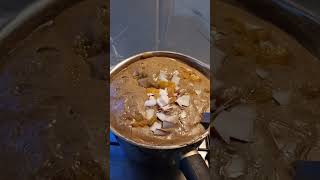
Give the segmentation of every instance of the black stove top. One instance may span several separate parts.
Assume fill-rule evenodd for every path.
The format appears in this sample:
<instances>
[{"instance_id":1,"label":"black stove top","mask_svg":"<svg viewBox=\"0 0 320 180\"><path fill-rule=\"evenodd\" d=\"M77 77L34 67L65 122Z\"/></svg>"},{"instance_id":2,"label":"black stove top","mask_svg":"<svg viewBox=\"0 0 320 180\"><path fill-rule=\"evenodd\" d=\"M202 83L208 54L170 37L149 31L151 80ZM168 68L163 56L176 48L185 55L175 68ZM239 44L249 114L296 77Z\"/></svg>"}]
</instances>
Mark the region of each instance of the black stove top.
<instances>
[{"instance_id":1,"label":"black stove top","mask_svg":"<svg viewBox=\"0 0 320 180\"><path fill-rule=\"evenodd\" d=\"M117 141L114 134L110 133L110 180L120 180L124 179L129 180L151 180L149 179L158 180L156 179L163 180L163 179L170 180L185 180L185 178L178 168L167 168L169 169L164 168L160 169L156 168L147 167L141 164L138 164L129 160ZM199 146L198 150L201 155L206 161L207 165L209 164L209 138L206 138L204 142Z\"/></svg>"}]
</instances>

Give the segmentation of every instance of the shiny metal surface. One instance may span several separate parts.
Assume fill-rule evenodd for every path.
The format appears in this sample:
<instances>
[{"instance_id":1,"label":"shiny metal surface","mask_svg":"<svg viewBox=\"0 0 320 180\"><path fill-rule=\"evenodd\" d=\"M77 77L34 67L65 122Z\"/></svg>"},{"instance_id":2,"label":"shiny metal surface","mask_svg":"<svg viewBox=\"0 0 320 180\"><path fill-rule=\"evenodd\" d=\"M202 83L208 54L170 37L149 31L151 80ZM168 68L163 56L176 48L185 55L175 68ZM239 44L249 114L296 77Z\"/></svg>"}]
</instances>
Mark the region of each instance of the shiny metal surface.
<instances>
[{"instance_id":1,"label":"shiny metal surface","mask_svg":"<svg viewBox=\"0 0 320 180\"><path fill-rule=\"evenodd\" d=\"M84 0L70 0L66 1L60 0L37 0L39 1L34 1L21 10L22 11L8 13L12 15L2 19L4 19L3 24L6 26L0 27L0 54L6 54L15 48L18 43L29 35L34 31L40 26L55 17L64 10L79 2Z\"/></svg>"}]
</instances>

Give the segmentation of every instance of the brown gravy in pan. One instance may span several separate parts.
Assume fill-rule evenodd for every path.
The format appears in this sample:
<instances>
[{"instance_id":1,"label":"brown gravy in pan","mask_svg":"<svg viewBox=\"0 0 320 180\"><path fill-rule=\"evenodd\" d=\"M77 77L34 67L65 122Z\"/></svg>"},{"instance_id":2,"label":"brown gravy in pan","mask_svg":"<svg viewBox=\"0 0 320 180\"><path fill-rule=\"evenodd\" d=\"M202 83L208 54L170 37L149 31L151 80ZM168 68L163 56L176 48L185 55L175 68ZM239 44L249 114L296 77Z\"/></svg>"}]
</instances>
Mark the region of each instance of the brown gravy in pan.
<instances>
[{"instance_id":1,"label":"brown gravy in pan","mask_svg":"<svg viewBox=\"0 0 320 180\"><path fill-rule=\"evenodd\" d=\"M114 76L111 80L110 95L111 107L111 124L120 134L137 142L152 145L168 145L184 143L189 141L204 133L204 128L200 123L201 117L203 112L209 112L210 98L210 82L208 78L195 69L177 60L165 57L152 57L134 62Z\"/></svg>"},{"instance_id":2,"label":"brown gravy in pan","mask_svg":"<svg viewBox=\"0 0 320 180\"><path fill-rule=\"evenodd\" d=\"M299 159L320 160L320 141L318 140L320 111L320 61L314 57L292 37L273 25L229 4L218 1L216 5L215 29L219 35L216 36L215 47L223 52L225 56L215 74L215 79L223 84L216 92L220 105L234 95L240 94L245 101L243 103L253 108L257 114L254 124L254 141L250 143L240 143L232 140L229 145L215 141L211 145L211 158L216 160L211 162L212 172L216 172L228 179L235 176L241 179L291 179L290 164ZM241 162L240 167L236 167L237 175L232 174L232 162Z\"/></svg>"}]
</instances>

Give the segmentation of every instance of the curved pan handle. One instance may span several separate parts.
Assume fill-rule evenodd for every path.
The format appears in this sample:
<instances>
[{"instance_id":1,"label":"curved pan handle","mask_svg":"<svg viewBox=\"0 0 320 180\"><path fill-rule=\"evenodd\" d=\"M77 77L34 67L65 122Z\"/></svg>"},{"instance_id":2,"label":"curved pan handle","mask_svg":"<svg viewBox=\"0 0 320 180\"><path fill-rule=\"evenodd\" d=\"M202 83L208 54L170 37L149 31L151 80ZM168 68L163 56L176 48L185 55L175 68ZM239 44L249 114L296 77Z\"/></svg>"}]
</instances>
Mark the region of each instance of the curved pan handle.
<instances>
[{"instance_id":1,"label":"curved pan handle","mask_svg":"<svg viewBox=\"0 0 320 180\"><path fill-rule=\"evenodd\" d=\"M210 176L209 169L205 162L201 156L198 152L199 151L194 150L194 151L189 152L182 156L181 160L180 161L180 169L183 173L187 180L210 180Z\"/></svg>"}]
</instances>

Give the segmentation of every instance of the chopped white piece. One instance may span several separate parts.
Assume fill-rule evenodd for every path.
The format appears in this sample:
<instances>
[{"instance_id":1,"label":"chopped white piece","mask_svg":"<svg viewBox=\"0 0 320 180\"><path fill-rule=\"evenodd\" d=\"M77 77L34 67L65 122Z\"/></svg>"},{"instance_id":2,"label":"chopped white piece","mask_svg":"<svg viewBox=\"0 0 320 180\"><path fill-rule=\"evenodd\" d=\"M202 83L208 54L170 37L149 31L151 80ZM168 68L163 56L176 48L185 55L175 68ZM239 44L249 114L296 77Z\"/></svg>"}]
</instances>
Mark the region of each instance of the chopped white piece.
<instances>
[{"instance_id":1,"label":"chopped white piece","mask_svg":"<svg viewBox=\"0 0 320 180\"><path fill-rule=\"evenodd\" d=\"M147 109L146 112L146 119L149 120L154 116L155 112L153 109Z\"/></svg>"},{"instance_id":2,"label":"chopped white piece","mask_svg":"<svg viewBox=\"0 0 320 180\"><path fill-rule=\"evenodd\" d=\"M176 74L174 74L171 80L171 82L175 83L176 86L178 86L180 81L180 77Z\"/></svg>"},{"instance_id":3,"label":"chopped white piece","mask_svg":"<svg viewBox=\"0 0 320 180\"><path fill-rule=\"evenodd\" d=\"M175 123L170 122L166 121L163 121L162 124L162 128L165 128L166 129L175 127Z\"/></svg>"},{"instance_id":4,"label":"chopped white piece","mask_svg":"<svg viewBox=\"0 0 320 180\"><path fill-rule=\"evenodd\" d=\"M158 101L156 101L159 106L161 107L165 106L169 104L169 99L168 94L166 88L165 90L161 89L160 90L160 97L156 100Z\"/></svg>"},{"instance_id":5,"label":"chopped white piece","mask_svg":"<svg viewBox=\"0 0 320 180\"><path fill-rule=\"evenodd\" d=\"M176 123L178 118L176 115L171 115L173 116L167 116L166 120L163 121L166 121L173 123Z\"/></svg>"},{"instance_id":6,"label":"chopped white piece","mask_svg":"<svg viewBox=\"0 0 320 180\"><path fill-rule=\"evenodd\" d=\"M166 71L164 71L160 70L159 76L159 80L162 81L169 81L167 79L167 75Z\"/></svg>"},{"instance_id":7,"label":"chopped white piece","mask_svg":"<svg viewBox=\"0 0 320 180\"><path fill-rule=\"evenodd\" d=\"M187 114L185 111L182 111L179 116L181 119L182 119L186 118Z\"/></svg>"},{"instance_id":8,"label":"chopped white piece","mask_svg":"<svg viewBox=\"0 0 320 180\"><path fill-rule=\"evenodd\" d=\"M162 125L159 121L156 121L150 128L150 130L154 132L158 129L161 129Z\"/></svg>"},{"instance_id":9,"label":"chopped white piece","mask_svg":"<svg viewBox=\"0 0 320 180\"><path fill-rule=\"evenodd\" d=\"M168 94L167 89L160 89L159 93L161 97L162 96L168 96Z\"/></svg>"},{"instance_id":10,"label":"chopped white piece","mask_svg":"<svg viewBox=\"0 0 320 180\"><path fill-rule=\"evenodd\" d=\"M156 116L162 121L164 121L166 119L166 115L164 113L160 112L161 113L156 113Z\"/></svg>"},{"instance_id":11,"label":"chopped white piece","mask_svg":"<svg viewBox=\"0 0 320 180\"><path fill-rule=\"evenodd\" d=\"M198 96L199 95L201 94L201 90L195 90L195 92Z\"/></svg>"},{"instance_id":12,"label":"chopped white piece","mask_svg":"<svg viewBox=\"0 0 320 180\"><path fill-rule=\"evenodd\" d=\"M148 107L153 106L155 106L157 103L156 99L152 96L151 97L150 95L149 100L145 101L145 104L144 105Z\"/></svg>"},{"instance_id":13,"label":"chopped white piece","mask_svg":"<svg viewBox=\"0 0 320 180\"><path fill-rule=\"evenodd\" d=\"M190 104L190 96L188 95L184 95L180 97L175 101L180 105L178 106L189 106Z\"/></svg>"},{"instance_id":14,"label":"chopped white piece","mask_svg":"<svg viewBox=\"0 0 320 180\"><path fill-rule=\"evenodd\" d=\"M161 107L165 106L169 103L169 99L168 96L160 96L157 100L157 104Z\"/></svg>"},{"instance_id":15,"label":"chopped white piece","mask_svg":"<svg viewBox=\"0 0 320 180\"><path fill-rule=\"evenodd\" d=\"M169 116L163 113L164 112L158 112L160 113L156 113L156 116L162 121L166 121L174 123L176 123L177 119L177 116L175 115Z\"/></svg>"}]
</instances>

